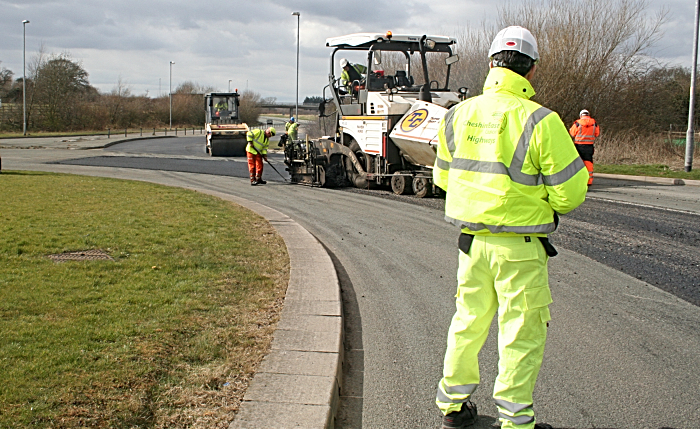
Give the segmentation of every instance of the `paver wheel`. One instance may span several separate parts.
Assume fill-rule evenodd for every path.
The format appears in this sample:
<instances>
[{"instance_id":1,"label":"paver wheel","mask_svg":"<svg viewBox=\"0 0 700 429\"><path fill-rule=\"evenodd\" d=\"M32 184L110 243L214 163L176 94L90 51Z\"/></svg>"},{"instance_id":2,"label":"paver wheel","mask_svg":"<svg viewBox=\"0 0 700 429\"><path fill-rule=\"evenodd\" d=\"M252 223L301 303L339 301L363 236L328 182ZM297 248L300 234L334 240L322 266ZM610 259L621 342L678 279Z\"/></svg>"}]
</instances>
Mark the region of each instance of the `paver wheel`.
<instances>
[{"instance_id":1,"label":"paver wheel","mask_svg":"<svg viewBox=\"0 0 700 429\"><path fill-rule=\"evenodd\" d=\"M428 178L417 177L413 179L412 187L414 194L420 198L428 197L432 195L432 183Z\"/></svg>"},{"instance_id":2,"label":"paver wheel","mask_svg":"<svg viewBox=\"0 0 700 429\"><path fill-rule=\"evenodd\" d=\"M391 187L394 194L400 195L404 195L413 193L413 180L412 176L403 175L398 172L391 177Z\"/></svg>"}]
</instances>

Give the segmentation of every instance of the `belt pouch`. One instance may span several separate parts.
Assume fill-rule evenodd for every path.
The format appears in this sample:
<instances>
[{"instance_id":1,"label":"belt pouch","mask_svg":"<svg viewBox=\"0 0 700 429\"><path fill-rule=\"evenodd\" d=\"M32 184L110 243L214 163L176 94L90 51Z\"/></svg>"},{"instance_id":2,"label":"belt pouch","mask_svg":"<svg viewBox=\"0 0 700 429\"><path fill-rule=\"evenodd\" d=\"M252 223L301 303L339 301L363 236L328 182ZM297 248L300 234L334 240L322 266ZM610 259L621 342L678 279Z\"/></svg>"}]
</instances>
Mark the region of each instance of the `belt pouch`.
<instances>
[{"instance_id":1,"label":"belt pouch","mask_svg":"<svg viewBox=\"0 0 700 429\"><path fill-rule=\"evenodd\" d=\"M538 237L542 244L544 248L546 253L549 257L553 257L557 255L558 255L558 251L556 249L549 241L547 237Z\"/></svg>"},{"instance_id":2,"label":"belt pouch","mask_svg":"<svg viewBox=\"0 0 700 429\"><path fill-rule=\"evenodd\" d=\"M458 244L459 249L463 252L463 253L468 254L469 251L473 241L474 236L469 234L463 233L461 233L459 237Z\"/></svg>"}]
</instances>

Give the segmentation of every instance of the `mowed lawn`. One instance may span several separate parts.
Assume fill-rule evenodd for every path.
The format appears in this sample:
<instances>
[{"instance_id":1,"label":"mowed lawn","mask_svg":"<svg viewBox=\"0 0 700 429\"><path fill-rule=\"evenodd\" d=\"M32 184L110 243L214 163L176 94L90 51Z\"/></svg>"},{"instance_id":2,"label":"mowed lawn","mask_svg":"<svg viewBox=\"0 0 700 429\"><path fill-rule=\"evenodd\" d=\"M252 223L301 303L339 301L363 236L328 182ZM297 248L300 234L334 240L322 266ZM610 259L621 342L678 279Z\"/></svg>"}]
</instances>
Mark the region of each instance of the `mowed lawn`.
<instances>
[{"instance_id":1,"label":"mowed lawn","mask_svg":"<svg viewBox=\"0 0 700 429\"><path fill-rule=\"evenodd\" d=\"M46 173L1 171L0 176L0 414L0 427L228 427L255 367L269 347L288 281L289 261L283 241L263 218L238 206L201 193L140 182ZM115 260L53 262L47 255L101 249Z\"/></svg>"}]
</instances>

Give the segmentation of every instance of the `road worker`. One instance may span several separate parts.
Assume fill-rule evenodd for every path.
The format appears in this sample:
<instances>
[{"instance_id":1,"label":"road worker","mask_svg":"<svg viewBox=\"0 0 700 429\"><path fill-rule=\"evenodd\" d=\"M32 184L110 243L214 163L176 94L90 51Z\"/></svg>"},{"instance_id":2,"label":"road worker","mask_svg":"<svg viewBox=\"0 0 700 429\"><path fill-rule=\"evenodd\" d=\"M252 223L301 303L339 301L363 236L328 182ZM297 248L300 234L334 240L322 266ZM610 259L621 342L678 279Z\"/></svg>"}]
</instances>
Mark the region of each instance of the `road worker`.
<instances>
[{"instance_id":1,"label":"road worker","mask_svg":"<svg viewBox=\"0 0 700 429\"><path fill-rule=\"evenodd\" d=\"M593 179L593 165L594 145L595 139L600 135L600 128L594 119L590 117L589 110L583 109L580 113L580 119L576 120L569 130L570 135L574 138L574 144L589 173L588 186L592 185Z\"/></svg>"},{"instance_id":2,"label":"road worker","mask_svg":"<svg viewBox=\"0 0 700 429\"><path fill-rule=\"evenodd\" d=\"M274 127L270 127L265 130L255 129L248 131L246 136L248 143L246 147L247 157L251 183L254 186L268 183L262 179L263 169L263 161L267 161L267 152L269 144L269 138L275 135L276 131Z\"/></svg>"},{"instance_id":3,"label":"road worker","mask_svg":"<svg viewBox=\"0 0 700 429\"><path fill-rule=\"evenodd\" d=\"M297 140L298 126L299 126L294 117L292 116L288 122L286 122L285 127L289 140L293 141Z\"/></svg>"},{"instance_id":4,"label":"road worker","mask_svg":"<svg viewBox=\"0 0 700 429\"><path fill-rule=\"evenodd\" d=\"M345 89L347 94L353 92L353 82L363 82L363 77L362 75L366 73L367 68L360 64L353 64L349 62L345 57L340 60L340 65L343 70L340 77L341 84Z\"/></svg>"},{"instance_id":5,"label":"road worker","mask_svg":"<svg viewBox=\"0 0 700 429\"><path fill-rule=\"evenodd\" d=\"M222 111L228 110L228 106L227 102L223 99L221 100L215 104L216 115L219 116Z\"/></svg>"},{"instance_id":6,"label":"road worker","mask_svg":"<svg viewBox=\"0 0 700 429\"><path fill-rule=\"evenodd\" d=\"M548 306L552 301L548 283L547 260L557 252L546 237L557 228L559 214L566 214L585 200L587 174L563 123L556 113L529 100L535 93L530 83L535 73L539 57L536 40L526 28L514 26L500 30L489 49L490 67L482 95L465 100L448 111L439 126L437 156L433 176L435 184L446 191L445 219L460 228L458 281L456 308L448 333L443 375L438 385L436 402L443 414L443 429L465 428L477 420L477 407L470 399L480 382L478 354L486 339L494 315L498 311L499 339L499 369L493 392L502 429L543 429L552 427L535 421L532 395L542 361L550 312Z\"/></svg>"}]
</instances>

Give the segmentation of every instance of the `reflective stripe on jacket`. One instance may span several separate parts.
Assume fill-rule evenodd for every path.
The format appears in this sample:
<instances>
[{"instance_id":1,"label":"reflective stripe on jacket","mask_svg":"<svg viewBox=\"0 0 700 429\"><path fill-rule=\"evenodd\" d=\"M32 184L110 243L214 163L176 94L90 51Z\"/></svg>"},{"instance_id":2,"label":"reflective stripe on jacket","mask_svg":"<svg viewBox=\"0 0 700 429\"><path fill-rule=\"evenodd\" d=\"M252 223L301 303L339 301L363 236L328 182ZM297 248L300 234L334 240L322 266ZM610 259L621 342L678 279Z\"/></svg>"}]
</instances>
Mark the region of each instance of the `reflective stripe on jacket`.
<instances>
[{"instance_id":1,"label":"reflective stripe on jacket","mask_svg":"<svg viewBox=\"0 0 700 429\"><path fill-rule=\"evenodd\" d=\"M296 140L298 127L299 126L297 122L287 122L285 125L285 129L289 136L291 140Z\"/></svg>"},{"instance_id":2,"label":"reflective stripe on jacket","mask_svg":"<svg viewBox=\"0 0 700 429\"><path fill-rule=\"evenodd\" d=\"M352 82L356 80L361 81L362 79L362 74L366 74L366 67L360 64L350 64L350 73L344 69L343 70L340 77L341 81L341 85L348 87L352 84Z\"/></svg>"},{"instance_id":3,"label":"reflective stripe on jacket","mask_svg":"<svg viewBox=\"0 0 700 429\"><path fill-rule=\"evenodd\" d=\"M437 156L433 173L434 183L447 192L445 207L446 220L462 228L464 232L479 235L501 234L506 235L524 234L542 236L555 230L554 213L564 214L574 209L584 201L587 189L588 173L573 144L562 121L556 113L529 100L535 93L528 80L507 69L498 67L491 69L485 83L483 94L464 101L449 110L441 122L438 135Z\"/></svg>"},{"instance_id":4,"label":"reflective stripe on jacket","mask_svg":"<svg viewBox=\"0 0 700 429\"><path fill-rule=\"evenodd\" d=\"M568 133L574 138L576 144L593 144L596 137L598 137L600 133L600 129L595 120L587 115L575 121Z\"/></svg>"},{"instance_id":5,"label":"reflective stripe on jacket","mask_svg":"<svg viewBox=\"0 0 700 429\"><path fill-rule=\"evenodd\" d=\"M265 133L264 130L257 129L249 130L246 136L248 143L246 147L246 151L255 154L259 154L266 155L269 144L269 139L265 137Z\"/></svg>"}]
</instances>

